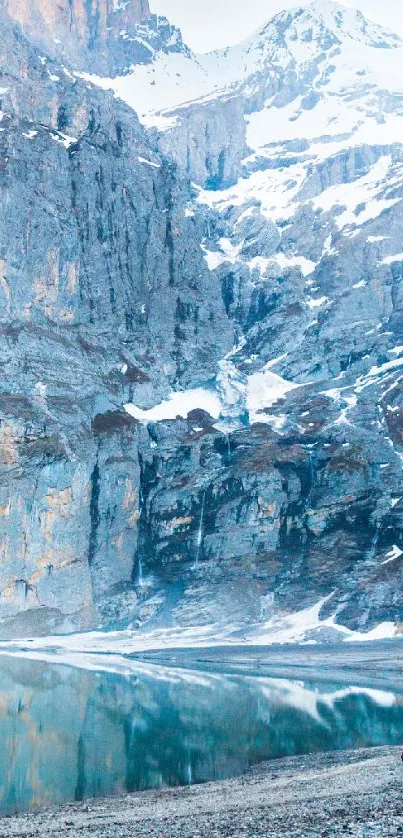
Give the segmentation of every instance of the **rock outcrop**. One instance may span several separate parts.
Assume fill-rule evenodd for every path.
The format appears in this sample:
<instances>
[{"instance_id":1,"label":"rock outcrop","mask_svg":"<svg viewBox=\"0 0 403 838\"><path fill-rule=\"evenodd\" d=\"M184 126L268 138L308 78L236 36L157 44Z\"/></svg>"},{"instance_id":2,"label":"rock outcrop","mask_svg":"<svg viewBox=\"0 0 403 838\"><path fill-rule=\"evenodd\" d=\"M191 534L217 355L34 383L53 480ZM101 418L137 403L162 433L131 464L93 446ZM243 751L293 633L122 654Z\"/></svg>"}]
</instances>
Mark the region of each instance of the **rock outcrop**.
<instances>
[{"instance_id":1,"label":"rock outcrop","mask_svg":"<svg viewBox=\"0 0 403 838\"><path fill-rule=\"evenodd\" d=\"M208 104L192 105L185 109L174 110L170 113L174 120L178 117L178 123L170 131L162 133L156 140L156 144L161 153L176 161L182 170L186 172L191 179L213 191L224 189L236 183L242 171L241 161L247 153L246 136L246 126L243 116L244 110L242 101L237 96L229 99Z\"/></svg>"}]
</instances>

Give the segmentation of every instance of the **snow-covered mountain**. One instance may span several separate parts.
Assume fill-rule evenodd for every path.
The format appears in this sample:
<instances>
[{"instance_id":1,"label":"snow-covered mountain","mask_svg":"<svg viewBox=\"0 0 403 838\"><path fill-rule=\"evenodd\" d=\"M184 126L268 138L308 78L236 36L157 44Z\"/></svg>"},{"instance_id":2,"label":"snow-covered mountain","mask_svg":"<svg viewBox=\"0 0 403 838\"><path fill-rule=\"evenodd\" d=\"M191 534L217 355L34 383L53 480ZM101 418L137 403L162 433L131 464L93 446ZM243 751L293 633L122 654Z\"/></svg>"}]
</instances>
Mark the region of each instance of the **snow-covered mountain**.
<instances>
[{"instance_id":1,"label":"snow-covered mountain","mask_svg":"<svg viewBox=\"0 0 403 838\"><path fill-rule=\"evenodd\" d=\"M402 59L403 43L399 37L364 18L361 12L346 7L332 0L315 0L307 5L278 14L262 29L237 46L198 56L185 49L175 55L155 50L154 59L149 65L134 68L123 76L99 81L112 89L138 112L146 125L164 126L161 116L166 118L166 128L170 123L170 112L180 106L190 105L196 100L241 95L248 99L245 105L246 112L262 114L251 121L248 136L248 144L254 149L274 140L328 134L346 133L359 125L365 115L378 124L382 122L382 107L378 109L373 98L374 88L400 94L403 86L399 71ZM277 117L274 125L265 112L272 108Z\"/></svg>"},{"instance_id":2,"label":"snow-covered mountain","mask_svg":"<svg viewBox=\"0 0 403 838\"><path fill-rule=\"evenodd\" d=\"M160 148L175 158L195 182L213 189L238 182L239 196L258 198L271 216L281 218L306 179L309 167L350 148L365 146L390 146L403 141L403 83L400 71L403 58L403 43L399 37L364 18L362 13L329 0L316 0L306 6L278 14L260 31L238 46L199 57L186 50L173 54L156 51L153 61L116 78L86 77L107 89L111 89L137 112L145 125L163 131ZM284 179L276 162L283 158L286 168L296 161ZM264 177L246 177L273 168L277 168L277 179L271 173Z\"/></svg>"},{"instance_id":3,"label":"snow-covered mountain","mask_svg":"<svg viewBox=\"0 0 403 838\"><path fill-rule=\"evenodd\" d=\"M240 272L238 293L242 307L245 294L266 292L276 275L298 271L303 282L293 284L292 297L305 313L294 337L295 368L290 378L304 384L312 375L312 331L319 321L312 316L334 311L336 301L350 294L354 318L367 293L372 299L371 274L389 274L402 257L399 241L402 175L400 143L403 139L403 84L399 70L403 56L403 43L397 36L366 20L360 12L328 0L317 0L309 5L281 13L241 45L204 56L157 54L153 62L113 81L93 79L97 84L109 86L137 110L147 126L156 125L164 130L158 144L204 187L186 213L191 218L197 206L206 206L215 212L201 246L210 270ZM219 366L215 404L206 396L212 416L256 411L261 403L271 406L270 393L277 397L296 387L275 374L289 363L294 351L284 352L284 339L265 344L255 321L245 334L245 311L240 311L240 343ZM341 258L355 281L329 292L328 269ZM232 174L225 174L225 157L229 152L228 125L242 139L231 161ZM205 135L209 136L205 177L193 160L195 148L205 150ZM172 396L166 407L157 409L166 418L185 409ZM253 370L249 377L233 367L237 356ZM192 405L206 408L206 399L196 390ZM387 212L390 227L387 236L378 234ZM147 421L153 414L132 409L133 414ZM323 375L325 355L321 358L319 378ZM357 260L362 267L358 280L355 274ZM376 310L376 328L384 311ZM393 358L392 371L399 368L399 359ZM198 132L203 122L204 136Z\"/></svg>"},{"instance_id":4,"label":"snow-covered mountain","mask_svg":"<svg viewBox=\"0 0 403 838\"><path fill-rule=\"evenodd\" d=\"M334 497L334 478L317 474L309 492L325 505L313 517L310 530L323 545L314 550L334 552L335 567L341 562L340 553L356 554L363 540L360 506L370 500L373 536L364 552L365 561L351 573L373 592L337 608L348 620L358 610L368 618L374 598L383 602L384 573L394 573L392 600L397 603L402 570L400 525L401 469L402 364L403 346L400 280L403 261L402 199L403 195L403 84L401 74L403 44L400 38L365 19L361 13L328 0L320 0L278 15L242 45L201 57L182 56L172 62L159 55L151 66L114 82L115 92L137 108L145 125L160 128L159 147L175 158L199 186L196 199L185 212L191 217L203 206L210 209L201 246L208 266L222 286L227 310L236 322L236 347L218 366L213 407L211 390L172 394L158 409L161 417L203 408L217 419L216 427L227 432L248 421L268 424L286 445L303 440L333 473L354 473L362 492L350 524L340 522L340 497ZM392 541L378 571L373 564L387 531ZM338 464L324 463L336 444ZM337 519L342 530L335 539L331 534ZM144 93L151 78L152 93ZM381 484L372 483L376 471Z\"/></svg>"},{"instance_id":5,"label":"snow-covered mountain","mask_svg":"<svg viewBox=\"0 0 403 838\"><path fill-rule=\"evenodd\" d=\"M0 307L3 389L0 431L0 628L2 636L131 624L190 633L196 624L207 638L237 636L287 638L386 636L400 631L403 541L403 219L403 122L402 41L349 8L323 0L280 14L240 46L196 57L168 21L151 14L145 2L119 4L98 0L96 16L77 5L71 31L64 3L46 29L48 3L20 4L22 31L0 9L6 53L2 84L0 196L2 203Z\"/></svg>"}]
</instances>

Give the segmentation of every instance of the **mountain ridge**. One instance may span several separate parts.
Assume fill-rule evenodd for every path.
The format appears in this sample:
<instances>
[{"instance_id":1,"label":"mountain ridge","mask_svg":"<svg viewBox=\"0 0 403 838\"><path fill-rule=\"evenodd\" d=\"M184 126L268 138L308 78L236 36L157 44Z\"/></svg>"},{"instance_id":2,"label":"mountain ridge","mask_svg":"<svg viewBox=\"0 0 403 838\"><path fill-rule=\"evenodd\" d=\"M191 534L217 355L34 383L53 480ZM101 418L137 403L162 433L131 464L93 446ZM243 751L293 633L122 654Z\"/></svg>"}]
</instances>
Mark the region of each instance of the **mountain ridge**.
<instances>
[{"instance_id":1,"label":"mountain ridge","mask_svg":"<svg viewBox=\"0 0 403 838\"><path fill-rule=\"evenodd\" d=\"M399 38L365 19L361 13L330 1L326 6L325 22L331 18L333 25L330 29L322 26L324 10L319 2L278 14L254 35L240 45L201 56L180 52L175 56L157 52L152 63L115 79L85 75L86 79L114 92L136 110L146 127L169 133L178 121L178 109L184 114L205 107L217 108L230 99L235 114L240 107L246 116L255 113L255 133L250 125L243 141L238 130L239 153L243 154L246 144L253 149L262 144L260 123L264 117L263 111L270 107L279 114L301 95L300 113L307 115L304 127L297 125L298 109L287 117L289 125L283 139L301 136L306 131L312 132L312 115L319 115L318 134L328 131L334 135L364 130L361 111L367 124L381 125L393 109L390 97L403 94L398 69L401 61L403 42ZM162 141L162 147L174 155L178 137L174 130L171 148ZM401 137L400 122L391 120L387 130L398 131L397 140ZM190 176L200 184L198 173L188 168ZM338 37L342 31L344 40L342 54ZM225 179L239 176L239 168ZM291 131L293 121L297 130ZM288 31L288 40L283 39Z\"/></svg>"}]
</instances>

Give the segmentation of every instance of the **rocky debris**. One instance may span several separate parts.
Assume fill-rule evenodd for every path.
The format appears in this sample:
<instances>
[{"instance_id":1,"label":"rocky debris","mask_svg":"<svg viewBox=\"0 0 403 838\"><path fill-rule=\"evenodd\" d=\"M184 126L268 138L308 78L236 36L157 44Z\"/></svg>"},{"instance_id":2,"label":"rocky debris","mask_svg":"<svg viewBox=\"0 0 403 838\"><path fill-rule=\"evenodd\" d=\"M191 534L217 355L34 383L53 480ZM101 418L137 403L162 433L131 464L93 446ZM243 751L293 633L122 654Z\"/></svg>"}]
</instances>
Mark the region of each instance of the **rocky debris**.
<instances>
[{"instance_id":1,"label":"rocky debris","mask_svg":"<svg viewBox=\"0 0 403 838\"><path fill-rule=\"evenodd\" d=\"M332 754L290 758L268 763L245 774L242 778L186 788L152 792L143 792L125 797L73 805L34 815L12 817L1 821L1 834L5 838L29 836L35 828L44 836L59 835L73 836L79 831L82 836L114 834L120 838L129 838L135 829L136 835L159 836L168 832L172 838L205 838L210 835L276 838L285 834L297 838L305 836L342 835L349 834L357 838L364 835L397 836L401 834L403 819L403 806L401 800L401 765L399 748L378 748L373 750L351 751Z\"/></svg>"}]
</instances>

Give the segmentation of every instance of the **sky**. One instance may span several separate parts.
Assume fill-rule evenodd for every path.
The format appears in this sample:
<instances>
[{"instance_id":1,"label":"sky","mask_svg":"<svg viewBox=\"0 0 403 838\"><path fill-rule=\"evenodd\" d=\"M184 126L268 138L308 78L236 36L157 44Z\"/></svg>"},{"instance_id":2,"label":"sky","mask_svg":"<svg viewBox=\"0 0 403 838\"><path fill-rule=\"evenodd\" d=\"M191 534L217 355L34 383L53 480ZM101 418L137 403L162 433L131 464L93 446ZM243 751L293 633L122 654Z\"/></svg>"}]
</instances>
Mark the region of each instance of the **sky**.
<instances>
[{"instance_id":1,"label":"sky","mask_svg":"<svg viewBox=\"0 0 403 838\"><path fill-rule=\"evenodd\" d=\"M168 17L171 23L175 24L181 28L186 43L196 52L202 52L236 43L246 38L279 11L304 4L304 0L149 0L152 11ZM344 0L344 5L354 6L361 9L364 14L403 36L403 0L348 0Z\"/></svg>"}]
</instances>

